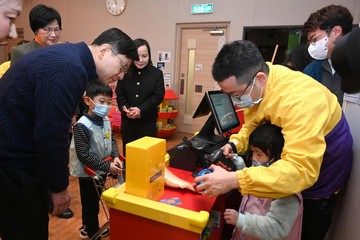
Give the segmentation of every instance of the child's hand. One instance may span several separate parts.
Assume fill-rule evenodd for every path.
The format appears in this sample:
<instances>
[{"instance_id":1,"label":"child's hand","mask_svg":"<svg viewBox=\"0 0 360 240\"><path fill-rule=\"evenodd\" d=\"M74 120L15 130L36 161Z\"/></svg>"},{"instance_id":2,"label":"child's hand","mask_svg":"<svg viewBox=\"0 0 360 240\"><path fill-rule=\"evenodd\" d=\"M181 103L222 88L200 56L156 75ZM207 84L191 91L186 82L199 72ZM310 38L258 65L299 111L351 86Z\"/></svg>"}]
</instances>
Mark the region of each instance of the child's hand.
<instances>
[{"instance_id":1,"label":"child's hand","mask_svg":"<svg viewBox=\"0 0 360 240\"><path fill-rule=\"evenodd\" d=\"M233 150L230 144L225 144L221 149L223 153L226 158L232 158L234 153L233 154Z\"/></svg>"},{"instance_id":2,"label":"child's hand","mask_svg":"<svg viewBox=\"0 0 360 240\"><path fill-rule=\"evenodd\" d=\"M116 165L114 161L113 163L110 163L110 166L109 173L113 175L118 175L119 172L121 168Z\"/></svg>"},{"instance_id":3,"label":"child's hand","mask_svg":"<svg viewBox=\"0 0 360 240\"><path fill-rule=\"evenodd\" d=\"M239 214L236 210L232 209L225 209L224 215L224 219L226 223L227 224L236 225L238 218Z\"/></svg>"},{"instance_id":4,"label":"child's hand","mask_svg":"<svg viewBox=\"0 0 360 240\"><path fill-rule=\"evenodd\" d=\"M116 157L114 160L115 165L120 169L118 173L119 174L123 172L124 170L125 172L124 166L124 162L122 160L121 161L119 157Z\"/></svg>"}]
</instances>

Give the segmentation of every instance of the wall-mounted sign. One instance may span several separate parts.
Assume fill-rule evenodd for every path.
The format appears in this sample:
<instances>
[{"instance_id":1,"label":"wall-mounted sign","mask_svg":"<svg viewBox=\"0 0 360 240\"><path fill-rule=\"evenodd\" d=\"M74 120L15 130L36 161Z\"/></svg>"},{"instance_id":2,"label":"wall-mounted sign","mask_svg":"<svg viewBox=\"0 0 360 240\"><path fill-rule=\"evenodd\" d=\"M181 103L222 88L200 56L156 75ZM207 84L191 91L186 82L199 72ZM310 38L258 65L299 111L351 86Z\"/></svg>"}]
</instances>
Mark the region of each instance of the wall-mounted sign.
<instances>
[{"instance_id":1,"label":"wall-mounted sign","mask_svg":"<svg viewBox=\"0 0 360 240\"><path fill-rule=\"evenodd\" d=\"M213 13L213 5L212 3L209 3L205 4L193 4L191 7L191 14L204 14Z\"/></svg>"}]
</instances>

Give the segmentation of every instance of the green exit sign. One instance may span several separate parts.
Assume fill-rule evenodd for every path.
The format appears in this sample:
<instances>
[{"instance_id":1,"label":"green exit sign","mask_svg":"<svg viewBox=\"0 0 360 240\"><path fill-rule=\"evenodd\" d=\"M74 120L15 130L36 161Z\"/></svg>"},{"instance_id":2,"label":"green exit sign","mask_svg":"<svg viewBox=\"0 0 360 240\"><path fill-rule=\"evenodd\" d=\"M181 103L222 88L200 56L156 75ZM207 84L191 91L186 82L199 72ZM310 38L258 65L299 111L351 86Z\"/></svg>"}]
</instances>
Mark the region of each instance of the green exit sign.
<instances>
[{"instance_id":1,"label":"green exit sign","mask_svg":"<svg viewBox=\"0 0 360 240\"><path fill-rule=\"evenodd\" d=\"M211 3L207 3L209 4L193 4L191 8L191 14L204 14L213 13L213 4Z\"/></svg>"}]
</instances>

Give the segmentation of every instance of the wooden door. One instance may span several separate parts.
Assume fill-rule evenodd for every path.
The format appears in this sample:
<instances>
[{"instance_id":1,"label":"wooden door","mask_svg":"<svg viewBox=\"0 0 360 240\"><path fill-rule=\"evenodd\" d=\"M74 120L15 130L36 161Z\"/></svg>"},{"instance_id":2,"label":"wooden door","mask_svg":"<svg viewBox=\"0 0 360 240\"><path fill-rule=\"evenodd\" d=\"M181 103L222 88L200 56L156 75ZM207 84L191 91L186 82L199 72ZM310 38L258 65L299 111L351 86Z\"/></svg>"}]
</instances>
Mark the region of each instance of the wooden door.
<instances>
[{"instance_id":1,"label":"wooden door","mask_svg":"<svg viewBox=\"0 0 360 240\"><path fill-rule=\"evenodd\" d=\"M179 113L176 124L179 132L193 134L201 129L208 118L207 116L193 119L192 117L203 97L206 91L219 89L217 83L213 80L211 72L213 62L218 52L227 40L227 31L228 23L217 23L219 24L182 25L178 31L180 44L178 44L178 50L179 62L175 80L175 86L177 86L179 95ZM217 32L211 32L215 29Z\"/></svg>"}]
</instances>

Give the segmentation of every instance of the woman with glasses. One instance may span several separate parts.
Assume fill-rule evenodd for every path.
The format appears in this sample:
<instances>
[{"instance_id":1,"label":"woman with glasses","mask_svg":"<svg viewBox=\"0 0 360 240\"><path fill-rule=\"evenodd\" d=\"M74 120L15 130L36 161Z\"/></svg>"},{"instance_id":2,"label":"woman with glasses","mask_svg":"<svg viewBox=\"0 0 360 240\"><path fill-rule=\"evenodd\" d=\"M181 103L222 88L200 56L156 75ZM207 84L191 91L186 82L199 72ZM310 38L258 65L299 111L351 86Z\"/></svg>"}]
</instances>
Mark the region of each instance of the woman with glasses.
<instances>
[{"instance_id":1,"label":"woman with glasses","mask_svg":"<svg viewBox=\"0 0 360 240\"><path fill-rule=\"evenodd\" d=\"M29 15L30 26L35 35L34 39L28 43L12 48L11 53L11 65L12 65L23 56L28 53L36 49L46 46L57 44L59 40L61 31L61 17L58 11L50 7L48 7L42 4L39 4L32 8Z\"/></svg>"},{"instance_id":2,"label":"woman with glasses","mask_svg":"<svg viewBox=\"0 0 360 240\"><path fill-rule=\"evenodd\" d=\"M157 132L156 123L158 115L157 107L163 100L165 92L163 72L152 65L150 47L148 42L144 39L134 39L134 43L137 48L139 59L132 65L122 81L118 81L116 90L118 106L122 113L121 133L123 144L123 154L126 154L125 144L145 136L157 137Z\"/></svg>"}]
</instances>

